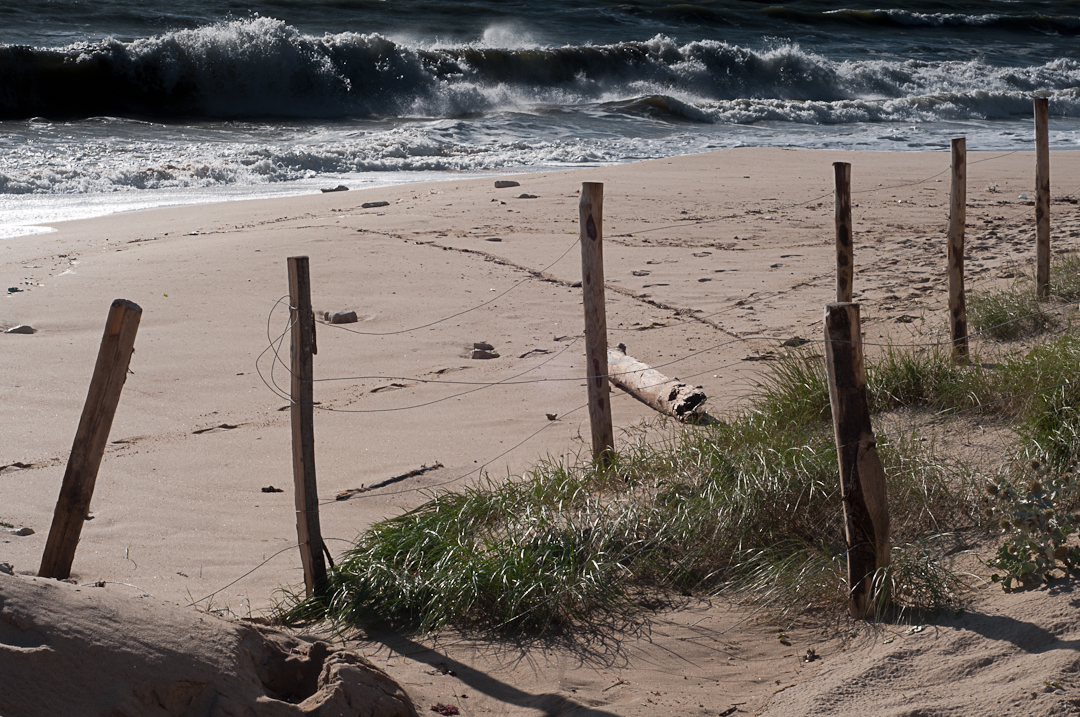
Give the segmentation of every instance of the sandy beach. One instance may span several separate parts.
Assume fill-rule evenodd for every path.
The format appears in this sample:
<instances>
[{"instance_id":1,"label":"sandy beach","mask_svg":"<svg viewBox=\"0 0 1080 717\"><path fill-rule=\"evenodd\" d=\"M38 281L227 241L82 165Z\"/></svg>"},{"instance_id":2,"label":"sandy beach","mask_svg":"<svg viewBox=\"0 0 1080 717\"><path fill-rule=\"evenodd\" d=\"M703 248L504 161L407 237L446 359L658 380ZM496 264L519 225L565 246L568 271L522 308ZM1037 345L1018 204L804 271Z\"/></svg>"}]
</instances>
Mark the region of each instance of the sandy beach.
<instances>
[{"instance_id":1,"label":"sandy beach","mask_svg":"<svg viewBox=\"0 0 1080 717\"><path fill-rule=\"evenodd\" d=\"M427 492L520 475L539 459L588 451L577 215L581 182L604 182L604 243L609 342L668 374L704 388L711 414L730 412L751 389L767 355L789 338L820 338L823 306L835 297L832 162L851 162L855 237L855 292L868 342L895 340L946 322L945 239L949 202L949 154L740 149L608 167L510 176L520 186L495 189L494 179L463 176L435 183L137 212L57 225L56 233L0 240L0 269L10 290L0 306L0 329L28 323L37 333L1 336L5 358L0 370L0 522L34 534L0 536L0 559L25 576L36 573L111 300L125 297L144 309L134 354L72 573L79 585L104 581L109 595L227 610L239 618L263 614L280 588L302 585L294 516L287 389L288 342L276 343L288 326L286 257L310 257L313 306L319 311L354 310L358 323L317 326L315 435L322 532L335 556L372 523L423 503ZM877 714L1076 714L1076 628L1066 616L1072 589L1010 597L988 585L967 615L1003 615L1037 626L1042 643L996 637L993 625L967 632L951 623L883 647L877 637L840 641L836 630L805 624L781 641L746 608L696 597L663 613L649 629L588 651L558 645L524 648L454 640L374 641L360 650L401 684L422 714L434 703L456 703L464 714L758 714L848 714L855 704L812 692L906 677L869 674L873 665L898 665L901 643L923 640L902 658L941 669L905 688L912 701L884 699ZM1034 154L971 152L968 157L968 290L1004 282L1034 255ZM1053 251L1076 250L1080 243L1080 152L1055 152L1051 157ZM656 413L617 390L611 395L617 443ZM974 637L998 646L986 666L1016 657L1013 670L993 674L946 657L979 652ZM437 463L442 467L344 501L334 495ZM473 342L490 342L500 356L489 360L471 359ZM811 645L824 659L811 665L799 660ZM1066 677L1065 697L1042 688ZM834 681L802 683L820 671ZM451 664L452 678L432 666Z\"/></svg>"}]
</instances>

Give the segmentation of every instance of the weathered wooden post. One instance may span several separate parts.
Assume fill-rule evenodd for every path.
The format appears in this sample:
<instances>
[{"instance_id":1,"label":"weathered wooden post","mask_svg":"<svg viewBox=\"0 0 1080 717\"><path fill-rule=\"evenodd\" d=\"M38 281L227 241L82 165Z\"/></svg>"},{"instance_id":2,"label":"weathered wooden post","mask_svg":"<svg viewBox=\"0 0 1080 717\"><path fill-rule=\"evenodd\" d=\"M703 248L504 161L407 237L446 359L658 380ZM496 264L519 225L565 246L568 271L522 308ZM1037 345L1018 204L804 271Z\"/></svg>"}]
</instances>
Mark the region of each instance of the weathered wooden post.
<instances>
[{"instance_id":1,"label":"weathered wooden post","mask_svg":"<svg viewBox=\"0 0 1080 717\"><path fill-rule=\"evenodd\" d=\"M1036 196L1035 205L1037 250L1036 255L1036 285L1037 297L1045 299L1049 296L1050 270L1050 167L1048 125L1048 100L1044 98L1034 98L1036 152Z\"/></svg>"},{"instance_id":2,"label":"weathered wooden post","mask_svg":"<svg viewBox=\"0 0 1080 717\"><path fill-rule=\"evenodd\" d=\"M948 231L948 267L949 317L952 342L952 356L955 363L966 363L968 359L968 343L964 281L964 249L966 210L966 138L956 138L951 140L952 160L951 172L952 178L950 201L950 213Z\"/></svg>"},{"instance_id":3,"label":"weathered wooden post","mask_svg":"<svg viewBox=\"0 0 1080 717\"><path fill-rule=\"evenodd\" d=\"M314 455L313 398L313 355L317 352L314 315L311 304L308 256L288 257L288 272L290 299L291 339L291 415L294 491L298 538L307 596L324 594L326 586L326 569L323 554L324 549L321 535Z\"/></svg>"},{"instance_id":4,"label":"weathered wooden post","mask_svg":"<svg viewBox=\"0 0 1080 717\"><path fill-rule=\"evenodd\" d=\"M142 311L139 305L118 298L111 305L90 385L67 465L38 574L43 578L68 579L83 525L88 514L98 472L119 400L126 378Z\"/></svg>"},{"instance_id":5,"label":"weathered wooden post","mask_svg":"<svg viewBox=\"0 0 1080 717\"><path fill-rule=\"evenodd\" d=\"M602 241L603 213L603 183L585 182L582 186L579 210L583 300L584 309L588 403L594 461L605 466L613 458L614 445L608 374L606 319Z\"/></svg>"},{"instance_id":6,"label":"weathered wooden post","mask_svg":"<svg viewBox=\"0 0 1080 717\"><path fill-rule=\"evenodd\" d=\"M850 179L851 163L834 162L834 195L835 237L837 260L837 275L836 294L838 302L851 302L853 297L853 236L851 212Z\"/></svg>"},{"instance_id":7,"label":"weathered wooden post","mask_svg":"<svg viewBox=\"0 0 1080 717\"><path fill-rule=\"evenodd\" d=\"M849 595L849 613L856 619L865 618L882 604L881 595L873 596L873 581L879 570L890 565L889 521L884 469L878 456L868 408L858 303L831 303L826 306L825 315L827 375L840 474L848 559Z\"/></svg>"}]
</instances>

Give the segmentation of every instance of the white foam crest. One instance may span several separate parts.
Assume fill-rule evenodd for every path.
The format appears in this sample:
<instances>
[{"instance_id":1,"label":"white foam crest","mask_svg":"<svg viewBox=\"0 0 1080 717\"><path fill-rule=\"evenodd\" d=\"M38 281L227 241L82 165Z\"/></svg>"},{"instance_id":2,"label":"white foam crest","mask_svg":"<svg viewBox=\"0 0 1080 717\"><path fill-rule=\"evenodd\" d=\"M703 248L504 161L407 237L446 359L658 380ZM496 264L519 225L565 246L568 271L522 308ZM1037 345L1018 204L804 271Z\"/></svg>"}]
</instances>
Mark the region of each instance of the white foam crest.
<instances>
[{"instance_id":1,"label":"white foam crest","mask_svg":"<svg viewBox=\"0 0 1080 717\"><path fill-rule=\"evenodd\" d=\"M479 42L473 44L474 47L489 49L530 50L542 47L540 43L536 41L528 31L517 25L510 23L502 23L486 27Z\"/></svg>"},{"instance_id":2,"label":"white foam crest","mask_svg":"<svg viewBox=\"0 0 1080 717\"><path fill-rule=\"evenodd\" d=\"M907 122L931 123L948 121L987 120L1027 116L1031 111L1031 97L1029 93L1015 92L996 93L976 90L957 94L933 94L883 100L865 99L851 99L825 102L812 100L790 101L771 99L748 99L724 101L704 104L699 109L711 122L747 124L765 121L776 121L826 125L862 123ZM1080 89L1053 94L1054 111L1071 116L1080 116Z\"/></svg>"},{"instance_id":3,"label":"white foam crest","mask_svg":"<svg viewBox=\"0 0 1080 717\"><path fill-rule=\"evenodd\" d=\"M838 9L823 12L827 15L867 15L887 18L896 23L916 27L920 26L939 27L952 25L957 26L984 26L991 25L1001 20L1002 16L998 14L988 13L975 14L955 13L925 13L899 9L880 9L870 10Z\"/></svg>"}]
</instances>

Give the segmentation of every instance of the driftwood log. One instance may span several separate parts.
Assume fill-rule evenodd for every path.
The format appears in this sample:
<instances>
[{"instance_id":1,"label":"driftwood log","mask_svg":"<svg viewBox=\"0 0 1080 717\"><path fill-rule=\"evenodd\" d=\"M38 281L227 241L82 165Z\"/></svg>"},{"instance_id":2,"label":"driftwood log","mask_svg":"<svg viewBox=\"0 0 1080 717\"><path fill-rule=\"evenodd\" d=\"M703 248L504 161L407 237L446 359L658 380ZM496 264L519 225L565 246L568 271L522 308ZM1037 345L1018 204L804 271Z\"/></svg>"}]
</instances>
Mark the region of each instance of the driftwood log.
<instances>
[{"instance_id":1,"label":"driftwood log","mask_svg":"<svg viewBox=\"0 0 1080 717\"><path fill-rule=\"evenodd\" d=\"M609 348L608 353L608 369L610 381L659 412L687 421L695 417L694 410L707 400L707 396L701 388L691 386L674 378L667 377L646 364L626 354L624 345L620 344L617 348Z\"/></svg>"}]
</instances>

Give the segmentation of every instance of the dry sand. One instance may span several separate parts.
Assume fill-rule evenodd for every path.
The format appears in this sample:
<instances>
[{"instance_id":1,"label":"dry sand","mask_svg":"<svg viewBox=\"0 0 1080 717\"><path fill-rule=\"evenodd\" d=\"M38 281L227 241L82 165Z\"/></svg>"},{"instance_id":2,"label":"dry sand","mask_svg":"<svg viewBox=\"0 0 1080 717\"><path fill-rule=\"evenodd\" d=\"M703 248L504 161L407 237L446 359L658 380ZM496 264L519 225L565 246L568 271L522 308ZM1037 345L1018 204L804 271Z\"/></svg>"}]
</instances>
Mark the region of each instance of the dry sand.
<instances>
[{"instance_id":1,"label":"dry sand","mask_svg":"<svg viewBox=\"0 0 1080 717\"><path fill-rule=\"evenodd\" d=\"M286 328L287 256L309 255L315 309L355 309L359 323L318 327L317 379L316 392L316 452L323 532L334 554L371 523L422 503L424 489L467 485L483 467L494 479L523 473L540 457L581 453L589 443L582 361L577 192L583 180L605 182L604 222L609 341L667 373L704 387L714 414L738 404L768 356L788 337L819 338L823 305L833 299L832 166L833 161L852 162L857 290L868 342L943 323L949 154L840 152L744 149L605 168L515 176L521 187L495 189L491 177L374 190L157 210L58 225L59 233L0 241L0 273L21 292L3 297L0 326L33 325L34 335L0 335L5 359L0 370L0 521L35 534L0 537L0 558L27 575L36 572L110 301L126 297L144 308L135 353L73 569L75 580L183 605L213 594L199 605L245 617L268 608L276 588L302 583L296 547L287 405L262 379L287 389L287 376L264 350ZM1069 588L1015 597L985 587L967 617L884 644L875 632L844 642L817 629L788 630L788 646L746 609L726 604L692 602L661 611L639 630L589 645L479 645L468 641L413 642L389 635L359 647L407 689L420 710L452 701L466 714L756 714L843 714L867 711L864 694L882 714L1076 714L1079 684ZM1033 155L971 152L969 156L968 287L1006 280L1016 263L1033 259L1033 208L1019 194L1034 195ZM1052 157L1054 249L1075 249L1080 241L1080 155L1056 152ZM378 491L334 502L336 492L373 483L439 461L443 467ZM612 396L617 432L654 417L651 410L623 394ZM424 380L497 381L520 377L562 380L483 388ZM468 357L473 341L493 343L501 358L483 361ZM1043 642L997 634L1031 624ZM808 666L799 660L809 646L825 658ZM985 664L965 657L985 647Z\"/></svg>"}]
</instances>

